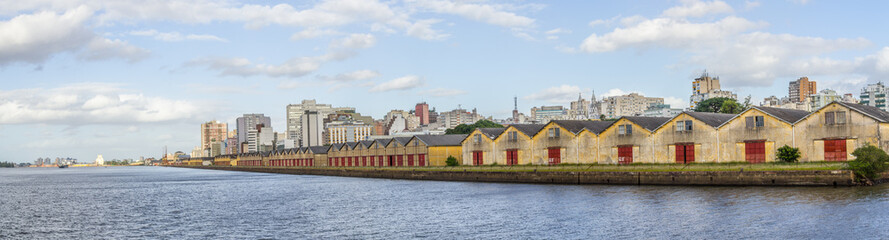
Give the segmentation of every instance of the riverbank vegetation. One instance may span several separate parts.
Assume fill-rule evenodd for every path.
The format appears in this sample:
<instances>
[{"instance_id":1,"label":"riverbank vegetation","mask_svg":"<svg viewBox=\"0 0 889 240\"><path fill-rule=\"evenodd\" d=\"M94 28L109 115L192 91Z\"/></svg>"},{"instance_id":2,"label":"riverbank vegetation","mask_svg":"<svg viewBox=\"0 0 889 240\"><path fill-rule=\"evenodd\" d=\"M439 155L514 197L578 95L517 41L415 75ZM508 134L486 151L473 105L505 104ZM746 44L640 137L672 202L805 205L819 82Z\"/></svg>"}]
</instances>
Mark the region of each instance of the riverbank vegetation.
<instances>
[{"instance_id":1,"label":"riverbank vegetation","mask_svg":"<svg viewBox=\"0 0 889 240\"><path fill-rule=\"evenodd\" d=\"M866 182L870 182L879 177L881 173L889 170L889 155L879 148L869 144L856 150L851 154L856 157L856 159L848 162L849 169L853 171L860 180L864 180Z\"/></svg>"},{"instance_id":2,"label":"riverbank vegetation","mask_svg":"<svg viewBox=\"0 0 889 240\"><path fill-rule=\"evenodd\" d=\"M11 162L0 162L0 168L12 168L16 167L16 164Z\"/></svg>"}]
</instances>

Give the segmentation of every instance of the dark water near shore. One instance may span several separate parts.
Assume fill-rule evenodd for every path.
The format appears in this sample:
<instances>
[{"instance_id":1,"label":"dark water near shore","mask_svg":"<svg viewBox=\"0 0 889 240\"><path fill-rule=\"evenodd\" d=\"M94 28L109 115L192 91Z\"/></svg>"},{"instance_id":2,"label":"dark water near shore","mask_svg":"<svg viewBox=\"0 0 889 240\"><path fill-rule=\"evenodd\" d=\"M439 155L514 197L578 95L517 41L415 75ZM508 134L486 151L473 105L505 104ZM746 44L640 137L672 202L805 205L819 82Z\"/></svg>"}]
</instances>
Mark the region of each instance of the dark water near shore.
<instances>
[{"instance_id":1,"label":"dark water near shore","mask_svg":"<svg viewBox=\"0 0 889 240\"><path fill-rule=\"evenodd\" d=\"M574 186L418 181L286 175L155 167L110 167L106 168L32 169L0 169L0 239L272 239L401 239L405 238L486 239L582 239L623 238L686 239L712 238L721 239L753 238L762 239L889 239L889 186L841 188L692 187L624 186Z\"/></svg>"}]
</instances>

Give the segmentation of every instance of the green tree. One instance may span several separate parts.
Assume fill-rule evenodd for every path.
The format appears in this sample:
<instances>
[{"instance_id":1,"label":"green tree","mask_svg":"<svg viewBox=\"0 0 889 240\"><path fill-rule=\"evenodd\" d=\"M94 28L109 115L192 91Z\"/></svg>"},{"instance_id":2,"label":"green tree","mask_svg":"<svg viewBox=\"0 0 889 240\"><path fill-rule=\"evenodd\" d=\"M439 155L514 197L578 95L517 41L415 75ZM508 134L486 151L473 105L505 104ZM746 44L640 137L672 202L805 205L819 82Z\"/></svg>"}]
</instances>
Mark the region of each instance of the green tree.
<instances>
[{"instance_id":1,"label":"green tree","mask_svg":"<svg viewBox=\"0 0 889 240\"><path fill-rule=\"evenodd\" d=\"M456 158L452 156L449 156L446 160L446 165L449 166L458 166L459 164Z\"/></svg>"},{"instance_id":2,"label":"green tree","mask_svg":"<svg viewBox=\"0 0 889 240\"><path fill-rule=\"evenodd\" d=\"M856 150L851 154L856 157L856 159L848 162L849 167L856 175L869 181L875 178L879 177L880 173L884 172L889 169L889 156L881 149L869 144Z\"/></svg>"},{"instance_id":3,"label":"green tree","mask_svg":"<svg viewBox=\"0 0 889 240\"><path fill-rule=\"evenodd\" d=\"M720 97L722 98L712 98L702 101L698 103L697 104L694 110L697 112L720 112L720 110L723 106L723 102L727 101L728 100L733 100L730 98L724 98Z\"/></svg>"},{"instance_id":4,"label":"green tree","mask_svg":"<svg viewBox=\"0 0 889 240\"><path fill-rule=\"evenodd\" d=\"M738 114L738 113L742 112L744 108L738 103L734 100L732 99L728 99L724 101L723 101L719 110L717 111L720 113Z\"/></svg>"},{"instance_id":5,"label":"green tree","mask_svg":"<svg viewBox=\"0 0 889 240\"><path fill-rule=\"evenodd\" d=\"M11 168L15 167L15 163L9 162L0 162L0 168Z\"/></svg>"},{"instance_id":6,"label":"green tree","mask_svg":"<svg viewBox=\"0 0 889 240\"><path fill-rule=\"evenodd\" d=\"M447 129L445 133L448 134L469 134L477 128L502 128L503 126L488 120L483 119L469 125L461 124L452 129Z\"/></svg>"},{"instance_id":7,"label":"green tree","mask_svg":"<svg viewBox=\"0 0 889 240\"><path fill-rule=\"evenodd\" d=\"M790 163L797 162L801 155L799 150L798 148L794 148L787 145L785 145L777 149L777 156L776 156L780 161Z\"/></svg>"}]
</instances>

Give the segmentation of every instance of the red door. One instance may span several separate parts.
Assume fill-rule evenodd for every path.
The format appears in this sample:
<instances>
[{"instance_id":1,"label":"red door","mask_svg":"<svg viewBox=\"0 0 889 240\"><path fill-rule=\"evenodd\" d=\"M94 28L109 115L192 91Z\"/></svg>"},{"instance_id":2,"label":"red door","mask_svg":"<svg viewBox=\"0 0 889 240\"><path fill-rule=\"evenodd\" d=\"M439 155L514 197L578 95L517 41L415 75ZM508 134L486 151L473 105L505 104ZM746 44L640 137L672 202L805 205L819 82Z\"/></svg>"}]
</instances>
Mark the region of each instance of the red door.
<instances>
[{"instance_id":1,"label":"red door","mask_svg":"<svg viewBox=\"0 0 889 240\"><path fill-rule=\"evenodd\" d=\"M397 155L397 166L404 166L404 155Z\"/></svg>"},{"instance_id":2,"label":"red door","mask_svg":"<svg viewBox=\"0 0 889 240\"><path fill-rule=\"evenodd\" d=\"M413 160L414 155L410 154L411 155L407 155L407 166L413 166L414 160L413 162L414 158Z\"/></svg>"},{"instance_id":3,"label":"red door","mask_svg":"<svg viewBox=\"0 0 889 240\"><path fill-rule=\"evenodd\" d=\"M507 165L517 165L518 163L518 150L514 149L510 149L512 150L507 150L506 154L507 156Z\"/></svg>"},{"instance_id":4,"label":"red door","mask_svg":"<svg viewBox=\"0 0 889 240\"><path fill-rule=\"evenodd\" d=\"M618 163L621 164L629 164L633 163L633 147L631 146L622 146L618 147Z\"/></svg>"},{"instance_id":5,"label":"red door","mask_svg":"<svg viewBox=\"0 0 889 240\"><path fill-rule=\"evenodd\" d=\"M483 165L483 152L481 151L474 151L473 154L473 165Z\"/></svg>"},{"instance_id":6,"label":"red door","mask_svg":"<svg viewBox=\"0 0 889 240\"><path fill-rule=\"evenodd\" d=\"M692 144L676 144L675 147L676 159L676 163L683 163L681 164L693 163L695 158L694 151L694 145Z\"/></svg>"},{"instance_id":7,"label":"red door","mask_svg":"<svg viewBox=\"0 0 889 240\"><path fill-rule=\"evenodd\" d=\"M843 138L838 140L824 140L824 149L825 153L824 153L826 161L846 161L847 159L846 146L846 142Z\"/></svg>"},{"instance_id":8,"label":"red door","mask_svg":"<svg viewBox=\"0 0 889 240\"><path fill-rule=\"evenodd\" d=\"M418 166L426 166L425 159L425 154L420 154L418 157Z\"/></svg>"},{"instance_id":9,"label":"red door","mask_svg":"<svg viewBox=\"0 0 889 240\"><path fill-rule=\"evenodd\" d=\"M551 147L553 148L548 148L548 155L549 165L555 165L560 164L561 159L560 155L561 151L561 148L557 147Z\"/></svg>"},{"instance_id":10,"label":"red door","mask_svg":"<svg viewBox=\"0 0 889 240\"><path fill-rule=\"evenodd\" d=\"M755 141L753 142L745 142L745 160L749 163L765 163L765 141Z\"/></svg>"},{"instance_id":11,"label":"red door","mask_svg":"<svg viewBox=\"0 0 889 240\"><path fill-rule=\"evenodd\" d=\"M367 158L366 156L362 156L362 165L360 166L367 166Z\"/></svg>"}]
</instances>

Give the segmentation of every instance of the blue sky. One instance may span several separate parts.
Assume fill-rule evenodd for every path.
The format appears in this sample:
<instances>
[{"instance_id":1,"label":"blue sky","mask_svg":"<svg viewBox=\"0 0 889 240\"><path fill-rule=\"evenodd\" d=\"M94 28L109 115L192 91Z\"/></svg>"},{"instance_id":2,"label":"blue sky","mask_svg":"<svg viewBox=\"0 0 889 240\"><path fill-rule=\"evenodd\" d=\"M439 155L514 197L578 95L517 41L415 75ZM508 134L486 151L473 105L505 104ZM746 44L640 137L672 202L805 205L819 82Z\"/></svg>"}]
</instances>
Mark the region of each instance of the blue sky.
<instances>
[{"instance_id":1,"label":"blue sky","mask_svg":"<svg viewBox=\"0 0 889 240\"><path fill-rule=\"evenodd\" d=\"M527 113L532 106L562 104L595 90L599 96L634 92L665 98L676 107L686 107L691 90L690 81L704 69L721 77L723 87L759 102L763 97L787 95L787 82L806 75L820 87L857 94L865 84L884 80L889 74L889 46L883 24L889 19L881 12L889 3L876 1L847 4L837 1L447 1L430 0L382 1L162 1L32 1L0 1L0 152L0 161L30 162L39 157L74 157L91 162L100 153L107 159L160 156L164 147L187 152L199 143L199 123L213 120L233 123L236 117L247 112L271 115L274 129L283 131L285 106L308 98L339 106L354 106L360 113L380 118L391 109L410 109L421 100L440 110L452 110L459 105L496 118L508 118L514 96L518 96L520 110Z\"/></svg>"}]
</instances>

